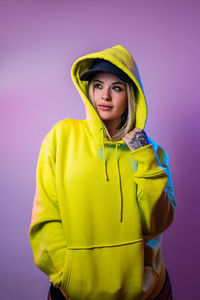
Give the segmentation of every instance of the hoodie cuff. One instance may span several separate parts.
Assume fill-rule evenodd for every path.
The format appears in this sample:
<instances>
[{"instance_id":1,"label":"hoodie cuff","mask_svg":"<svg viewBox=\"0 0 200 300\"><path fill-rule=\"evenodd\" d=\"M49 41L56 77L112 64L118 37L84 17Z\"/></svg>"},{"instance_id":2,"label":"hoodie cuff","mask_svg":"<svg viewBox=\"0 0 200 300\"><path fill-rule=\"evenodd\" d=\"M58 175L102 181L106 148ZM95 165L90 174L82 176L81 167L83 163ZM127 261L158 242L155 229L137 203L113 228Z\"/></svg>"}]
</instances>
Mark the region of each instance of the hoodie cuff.
<instances>
[{"instance_id":1,"label":"hoodie cuff","mask_svg":"<svg viewBox=\"0 0 200 300\"><path fill-rule=\"evenodd\" d=\"M135 173L134 175L138 177L150 177L157 174L165 173L165 168L163 168L156 153L155 152L151 143L147 145L139 148L135 150L131 151L131 155L134 161L134 169Z\"/></svg>"}]
</instances>

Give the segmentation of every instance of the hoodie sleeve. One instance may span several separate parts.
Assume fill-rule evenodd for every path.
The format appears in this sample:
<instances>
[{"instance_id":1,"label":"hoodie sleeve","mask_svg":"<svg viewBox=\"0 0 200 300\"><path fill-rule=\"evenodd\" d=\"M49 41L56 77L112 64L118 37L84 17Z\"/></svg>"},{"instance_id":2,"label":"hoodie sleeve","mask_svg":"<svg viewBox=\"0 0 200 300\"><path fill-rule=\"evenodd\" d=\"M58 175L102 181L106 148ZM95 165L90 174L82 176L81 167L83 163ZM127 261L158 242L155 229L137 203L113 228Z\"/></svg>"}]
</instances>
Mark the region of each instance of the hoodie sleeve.
<instances>
[{"instance_id":1,"label":"hoodie sleeve","mask_svg":"<svg viewBox=\"0 0 200 300\"><path fill-rule=\"evenodd\" d=\"M37 166L36 189L32 213L32 218L29 233L30 241L33 253L35 263L42 271L48 275L54 286L60 286L65 261L66 249L66 242L64 236L57 202L55 178L55 157L53 151L49 148L46 139L42 144Z\"/></svg>"},{"instance_id":2,"label":"hoodie sleeve","mask_svg":"<svg viewBox=\"0 0 200 300\"><path fill-rule=\"evenodd\" d=\"M134 179L137 184L137 195L139 210L140 210L143 233L149 236L154 236L162 232L169 227L173 220L175 211L176 201L174 197L173 189L169 167L168 162L168 154L159 146L150 144L130 152L135 162L136 168L134 175Z\"/></svg>"}]
</instances>

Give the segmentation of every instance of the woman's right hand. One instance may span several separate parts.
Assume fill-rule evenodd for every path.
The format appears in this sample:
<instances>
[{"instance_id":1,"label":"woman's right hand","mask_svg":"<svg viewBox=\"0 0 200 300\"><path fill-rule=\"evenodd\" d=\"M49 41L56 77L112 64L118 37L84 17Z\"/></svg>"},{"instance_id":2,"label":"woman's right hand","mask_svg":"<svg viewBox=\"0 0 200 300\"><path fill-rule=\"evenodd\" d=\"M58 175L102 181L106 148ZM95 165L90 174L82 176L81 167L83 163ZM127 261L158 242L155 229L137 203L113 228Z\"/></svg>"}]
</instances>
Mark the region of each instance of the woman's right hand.
<instances>
[{"instance_id":1,"label":"woman's right hand","mask_svg":"<svg viewBox=\"0 0 200 300\"><path fill-rule=\"evenodd\" d=\"M132 130L124 136L122 138L123 141L126 142L126 143L131 151L132 151L147 145L149 144L148 142L148 138L144 130L143 130L139 128L135 128Z\"/></svg>"}]
</instances>

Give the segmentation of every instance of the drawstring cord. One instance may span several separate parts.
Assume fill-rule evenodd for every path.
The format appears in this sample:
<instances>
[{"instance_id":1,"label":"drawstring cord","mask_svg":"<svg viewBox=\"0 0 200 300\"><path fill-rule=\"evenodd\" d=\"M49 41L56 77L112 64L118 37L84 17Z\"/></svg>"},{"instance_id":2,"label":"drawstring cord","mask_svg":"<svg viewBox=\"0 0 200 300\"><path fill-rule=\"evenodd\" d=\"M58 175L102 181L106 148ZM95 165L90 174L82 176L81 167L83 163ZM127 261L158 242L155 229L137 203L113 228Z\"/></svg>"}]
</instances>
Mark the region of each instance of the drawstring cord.
<instances>
[{"instance_id":1,"label":"drawstring cord","mask_svg":"<svg viewBox=\"0 0 200 300\"><path fill-rule=\"evenodd\" d=\"M118 170L119 181L120 195L120 222L124 221L123 220L123 196L122 191L121 178L119 165L118 152L118 144L116 144L116 158Z\"/></svg>"},{"instance_id":2,"label":"drawstring cord","mask_svg":"<svg viewBox=\"0 0 200 300\"><path fill-rule=\"evenodd\" d=\"M124 221L123 220L123 195L122 191L121 178L119 165L118 152L118 144L116 144L116 158L118 173L119 181L120 197L120 222ZM109 181L108 177L107 168L107 163L105 149L104 139L103 128L101 128L102 136L102 150L103 152L104 166L105 180L108 181Z\"/></svg>"},{"instance_id":3,"label":"drawstring cord","mask_svg":"<svg viewBox=\"0 0 200 300\"><path fill-rule=\"evenodd\" d=\"M103 128L101 128L102 134L102 150L103 152L104 166L105 177L106 181L110 180L108 179L107 168L107 163L105 153L104 137L103 132Z\"/></svg>"}]
</instances>

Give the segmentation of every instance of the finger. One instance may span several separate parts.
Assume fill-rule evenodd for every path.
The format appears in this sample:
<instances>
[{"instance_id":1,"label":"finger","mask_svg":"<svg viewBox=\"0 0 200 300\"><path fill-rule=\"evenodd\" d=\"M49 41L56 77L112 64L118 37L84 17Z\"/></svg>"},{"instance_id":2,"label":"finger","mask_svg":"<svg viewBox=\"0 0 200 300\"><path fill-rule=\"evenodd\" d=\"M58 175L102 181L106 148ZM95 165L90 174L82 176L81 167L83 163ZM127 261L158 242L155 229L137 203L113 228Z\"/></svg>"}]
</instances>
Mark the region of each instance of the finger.
<instances>
[{"instance_id":1,"label":"finger","mask_svg":"<svg viewBox=\"0 0 200 300\"><path fill-rule=\"evenodd\" d=\"M134 132L142 131L142 129L140 128L134 128L134 129L130 131L131 133L131 131Z\"/></svg>"},{"instance_id":2,"label":"finger","mask_svg":"<svg viewBox=\"0 0 200 300\"><path fill-rule=\"evenodd\" d=\"M138 131L134 131L136 132L131 132L127 133L127 138L131 139Z\"/></svg>"},{"instance_id":3,"label":"finger","mask_svg":"<svg viewBox=\"0 0 200 300\"><path fill-rule=\"evenodd\" d=\"M124 137L128 138L129 140L133 137L136 132L143 132L143 130L139 128L134 128L134 129L124 135Z\"/></svg>"},{"instance_id":4,"label":"finger","mask_svg":"<svg viewBox=\"0 0 200 300\"><path fill-rule=\"evenodd\" d=\"M128 140L127 137L124 136L122 139L123 141L127 141Z\"/></svg>"},{"instance_id":5,"label":"finger","mask_svg":"<svg viewBox=\"0 0 200 300\"><path fill-rule=\"evenodd\" d=\"M126 138L131 139L132 139L133 135L134 137L135 132L131 133L127 133L127 134Z\"/></svg>"},{"instance_id":6,"label":"finger","mask_svg":"<svg viewBox=\"0 0 200 300\"><path fill-rule=\"evenodd\" d=\"M135 130L139 131L143 131L142 130L141 128L135 128Z\"/></svg>"},{"instance_id":7,"label":"finger","mask_svg":"<svg viewBox=\"0 0 200 300\"><path fill-rule=\"evenodd\" d=\"M134 135L136 132L141 132L142 130L143 129L135 128L134 129L127 133L128 134Z\"/></svg>"},{"instance_id":8,"label":"finger","mask_svg":"<svg viewBox=\"0 0 200 300\"><path fill-rule=\"evenodd\" d=\"M127 138L128 136L128 134L125 134L121 139Z\"/></svg>"},{"instance_id":9,"label":"finger","mask_svg":"<svg viewBox=\"0 0 200 300\"><path fill-rule=\"evenodd\" d=\"M123 138L123 140L125 143L129 143L130 140L126 138Z\"/></svg>"}]
</instances>

